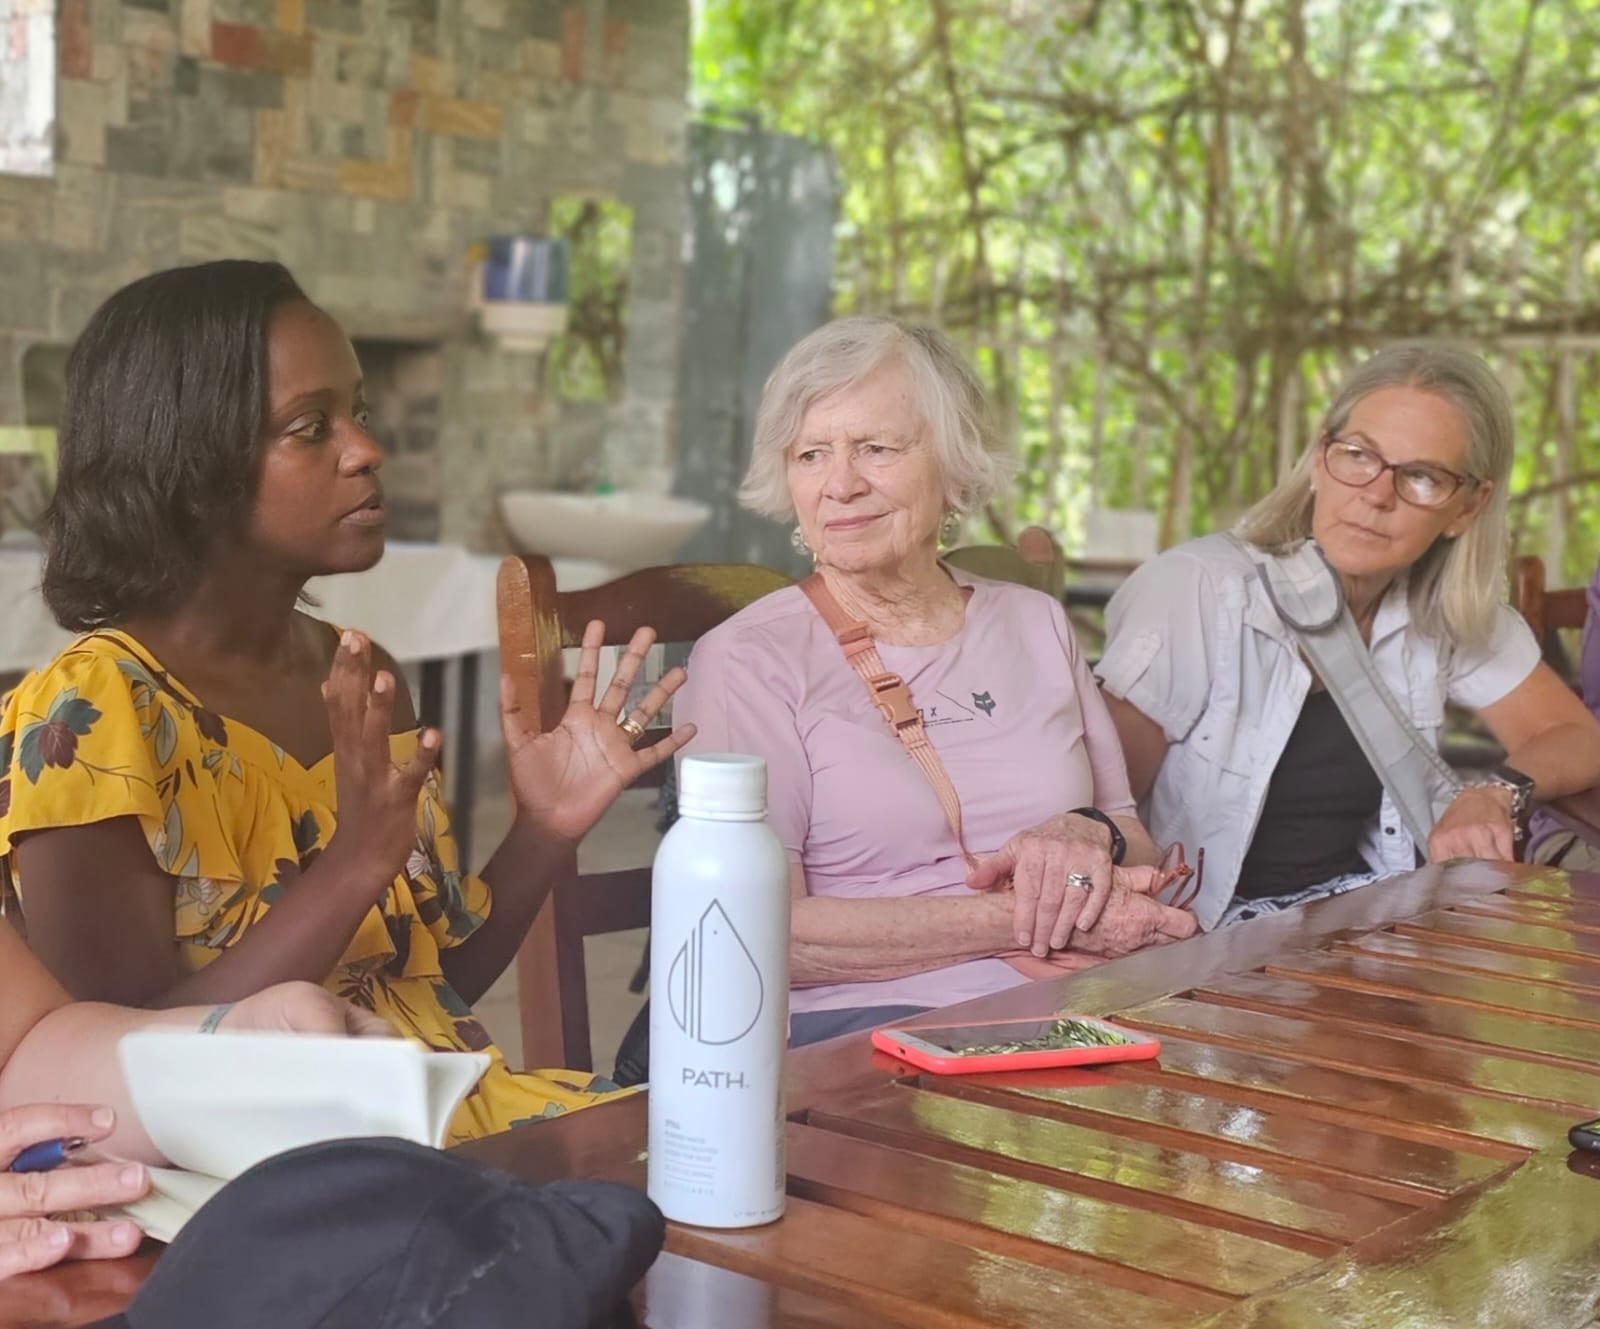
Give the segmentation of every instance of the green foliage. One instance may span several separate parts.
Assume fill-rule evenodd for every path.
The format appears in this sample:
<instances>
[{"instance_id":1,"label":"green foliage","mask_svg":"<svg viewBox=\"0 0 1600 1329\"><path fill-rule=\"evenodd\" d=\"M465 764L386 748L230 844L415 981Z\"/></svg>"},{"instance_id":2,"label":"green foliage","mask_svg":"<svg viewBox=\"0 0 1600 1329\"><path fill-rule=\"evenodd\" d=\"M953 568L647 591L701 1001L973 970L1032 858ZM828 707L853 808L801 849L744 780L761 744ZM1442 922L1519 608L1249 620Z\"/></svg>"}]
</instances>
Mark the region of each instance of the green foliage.
<instances>
[{"instance_id":1,"label":"green foliage","mask_svg":"<svg viewBox=\"0 0 1600 1329\"><path fill-rule=\"evenodd\" d=\"M628 279L632 256L633 209L616 201L586 196L560 196L551 201L550 230L568 241L570 268L568 330L552 344L548 367L555 397L578 401L614 401L620 399L622 384L622 361Z\"/></svg>"},{"instance_id":2,"label":"green foliage","mask_svg":"<svg viewBox=\"0 0 1600 1329\"><path fill-rule=\"evenodd\" d=\"M1600 136L1600 3L1595 0L736 0L704 0L694 51L699 103L828 144L847 186L837 236L837 308L896 311L945 325L975 354L1026 462L1008 515L1073 531L1085 505L1149 505L1162 513L1167 540L1220 525L1269 488L1285 456L1303 447L1340 371L1380 343L1413 336L1454 337L1481 348L1509 373L1522 433L1515 488L1600 468L1600 411L1593 354L1575 352L1576 423L1563 430L1558 388L1560 354L1537 339L1574 330L1600 332L1600 305L1589 295L1600 266L1600 222L1589 162ZM1562 547L1567 580L1587 579L1600 545L1600 507L1582 487L1536 497L1514 509L1525 551Z\"/></svg>"}]
</instances>

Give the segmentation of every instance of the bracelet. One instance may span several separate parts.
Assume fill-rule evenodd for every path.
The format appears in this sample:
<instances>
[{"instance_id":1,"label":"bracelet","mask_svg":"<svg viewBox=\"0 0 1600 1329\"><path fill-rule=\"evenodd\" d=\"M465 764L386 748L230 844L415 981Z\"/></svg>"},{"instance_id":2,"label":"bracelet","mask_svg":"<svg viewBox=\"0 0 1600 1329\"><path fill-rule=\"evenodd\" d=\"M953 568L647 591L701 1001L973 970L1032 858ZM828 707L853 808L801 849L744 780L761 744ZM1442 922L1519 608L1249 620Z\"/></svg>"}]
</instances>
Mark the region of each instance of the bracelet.
<instances>
[{"instance_id":1,"label":"bracelet","mask_svg":"<svg viewBox=\"0 0 1600 1329\"><path fill-rule=\"evenodd\" d=\"M1530 799L1526 789L1510 781L1492 776L1470 780L1461 785L1461 793L1473 789L1489 789L1506 791L1510 796L1508 815L1512 825L1514 842L1520 842L1526 834L1525 819Z\"/></svg>"},{"instance_id":2,"label":"bracelet","mask_svg":"<svg viewBox=\"0 0 1600 1329\"><path fill-rule=\"evenodd\" d=\"M1122 865L1126 851L1126 838L1109 816L1097 808L1088 806L1073 809L1065 815L1078 815L1095 821L1106 827L1110 835L1110 855L1113 865Z\"/></svg>"},{"instance_id":3,"label":"bracelet","mask_svg":"<svg viewBox=\"0 0 1600 1329\"><path fill-rule=\"evenodd\" d=\"M216 1032L217 1028L236 1003L229 1002L217 1006L207 1013L200 1025L198 1032L202 1034L210 1034Z\"/></svg>"}]
</instances>

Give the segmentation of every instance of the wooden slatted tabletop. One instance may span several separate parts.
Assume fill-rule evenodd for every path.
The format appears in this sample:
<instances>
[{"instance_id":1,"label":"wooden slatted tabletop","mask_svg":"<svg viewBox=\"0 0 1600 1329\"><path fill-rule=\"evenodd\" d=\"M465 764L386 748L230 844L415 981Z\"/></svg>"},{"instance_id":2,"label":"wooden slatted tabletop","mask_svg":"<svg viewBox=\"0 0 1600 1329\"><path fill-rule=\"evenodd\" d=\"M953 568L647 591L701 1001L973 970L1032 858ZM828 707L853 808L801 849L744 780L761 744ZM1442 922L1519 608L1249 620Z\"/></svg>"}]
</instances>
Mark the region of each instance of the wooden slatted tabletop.
<instances>
[{"instance_id":1,"label":"wooden slatted tabletop","mask_svg":"<svg viewBox=\"0 0 1600 1329\"><path fill-rule=\"evenodd\" d=\"M1600 878L1457 863L923 1018L925 1023L1040 1016L1062 1011L1110 1015L1161 1037L1161 1058L1100 1069L954 1079L920 1074L850 1037L791 1056L788 1213L777 1225L737 1233L671 1228L667 1252L632 1299L636 1319L657 1329L829 1329L844 1327L1205 1326L1209 1329L1280 1326L1488 1327L1594 1325L1600 1304L1600 1168L1568 1150L1567 1126L1600 1113ZM470 1151L531 1179L580 1174L643 1183L644 1101L639 1096L481 1142ZM0 1284L0 1325L75 1323L69 1318L7 1316L8 1285ZM85 1277L71 1272L35 1277L33 1296Z\"/></svg>"},{"instance_id":2,"label":"wooden slatted tabletop","mask_svg":"<svg viewBox=\"0 0 1600 1329\"><path fill-rule=\"evenodd\" d=\"M1569 1167L1568 1126L1600 1112L1600 878L1459 863L924 1018L926 1024L1040 1016L1060 1011L1110 1015L1162 1038L1161 1058L1100 1069L952 1079L922 1074L877 1053L859 1036L791 1056L790 1208L779 1225L735 1234L672 1228L668 1249L681 1260L654 1271L654 1290L710 1268L746 1280L737 1315L680 1316L653 1291L646 1323L665 1329L859 1323L916 1326L1405 1326L1593 1326L1600 1303L1600 1179ZM580 1171L643 1184L644 1104L637 1100L477 1145L476 1152L531 1177Z\"/></svg>"}]
</instances>

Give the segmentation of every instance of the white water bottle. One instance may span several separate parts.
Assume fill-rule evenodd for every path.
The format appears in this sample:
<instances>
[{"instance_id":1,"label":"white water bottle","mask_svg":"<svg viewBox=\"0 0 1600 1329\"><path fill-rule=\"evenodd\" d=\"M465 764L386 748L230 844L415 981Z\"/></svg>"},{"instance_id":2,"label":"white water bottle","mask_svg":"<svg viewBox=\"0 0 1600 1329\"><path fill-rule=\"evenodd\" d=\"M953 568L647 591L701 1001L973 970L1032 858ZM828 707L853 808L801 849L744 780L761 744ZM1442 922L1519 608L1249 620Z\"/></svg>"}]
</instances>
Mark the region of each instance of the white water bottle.
<instances>
[{"instance_id":1,"label":"white water bottle","mask_svg":"<svg viewBox=\"0 0 1600 1329\"><path fill-rule=\"evenodd\" d=\"M679 767L678 820L664 838L654 860L652 881L648 1194L669 1219L691 1225L722 1228L762 1225L782 1216L785 1199L784 1057L788 1035L789 867L783 847L766 822L766 765L760 758L739 755L686 756Z\"/></svg>"}]
</instances>

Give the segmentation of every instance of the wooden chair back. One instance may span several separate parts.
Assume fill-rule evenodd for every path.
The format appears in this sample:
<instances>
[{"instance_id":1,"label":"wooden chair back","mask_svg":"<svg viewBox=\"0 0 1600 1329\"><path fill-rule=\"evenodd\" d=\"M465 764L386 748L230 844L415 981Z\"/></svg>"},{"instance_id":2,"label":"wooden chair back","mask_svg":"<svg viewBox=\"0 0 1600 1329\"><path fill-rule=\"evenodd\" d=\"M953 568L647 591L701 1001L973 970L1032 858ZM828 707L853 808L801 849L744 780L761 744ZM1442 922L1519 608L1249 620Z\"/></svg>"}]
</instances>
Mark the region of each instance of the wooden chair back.
<instances>
[{"instance_id":1,"label":"wooden chair back","mask_svg":"<svg viewBox=\"0 0 1600 1329\"><path fill-rule=\"evenodd\" d=\"M590 589L560 592L549 559L530 556L505 558L497 581L497 607L502 671L512 676L522 712L541 733L556 727L565 708L567 691L562 650L579 646L586 623L597 618L606 624L606 645L625 645L639 626L654 627L662 643L690 643L764 595L791 583L789 578L773 570L744 564L682 564L644 569ZM574 860L557 882L518 953L518 978L524 1066L591 1070L592 1058L584 940L588 936L647 927L650 913L650 866L580 875ZM642 743L658 742L665 730L647 731Z\"/></svg>"},{"instance_id":2,"label":"wooden chair back","mask_svg":"<svg viewBox=\"0 0 1600 1329\"><path fill-rule=\"evenodd\" d=\"M1586 588L1547 589L1545 565L1538 556L1524 556L1517 559L1513 568L1513 603L1526 620L1540 646L1544 661L1570 682L1575 678L1575 668L1560 636L1563 630L1583 629L1588 611Z\"/></svg>"},{"instance_id":3,"label":"wooden chair back","mask_svg":"<svg viewBox=\"0 0 1600 1329\"><path fill-rule=\"evenodd\" d=\"M1536 556L1522 556L1513 564L1513 604L1524 616L1539 643L1544 661L1575 688L1579 687L1578 673L1562 640L1561 631L1583 629L1587 620L1588 600L1586 588L1547 589L1544 562ZM1600 789L1590 789L1553 800L1547 807L1557 820L1590 846L1600 847Z\"/></svg>"},{"instance_id":4,"label":"wooden chair back","mask_svg":"<svg viewBox=\"0 0 1600 1329\"><path fill-rule=\"evenodd\" d=\"M1032 526L1019 533L1015 547L1004 545L968 546L948 551L944 557L950 565L978 576L1029 586L1060 599L1065 589L1067 562L1053 535L1042 527Z\"/></svg>"}]
</instances>

